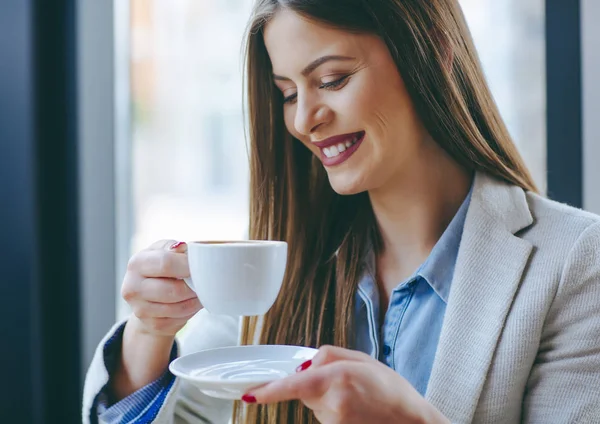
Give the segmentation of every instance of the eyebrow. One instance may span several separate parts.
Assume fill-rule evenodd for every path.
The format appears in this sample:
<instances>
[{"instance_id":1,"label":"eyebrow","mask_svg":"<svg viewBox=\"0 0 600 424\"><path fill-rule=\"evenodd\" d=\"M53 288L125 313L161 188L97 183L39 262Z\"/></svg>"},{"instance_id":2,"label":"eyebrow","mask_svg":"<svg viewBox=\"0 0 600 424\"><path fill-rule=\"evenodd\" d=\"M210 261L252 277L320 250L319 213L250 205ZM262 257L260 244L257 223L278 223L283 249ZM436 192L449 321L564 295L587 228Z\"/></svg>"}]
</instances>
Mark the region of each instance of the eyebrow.
<instances>
[{"instance_id":1,"label":"eyebrow","mask_svg":"<svg viewBox=\"0 0 600 424\"><path fill-rule=\"evenodd\" d=\"M303 69L301 73L305 77L309 75L313 72L320 66L328 62L333 61L350 61L356 59L353 57L337 55L327 55L316 59ZM281 76L274 74L273 76L275 80L285 81L289 81L290 79L286 77Z\"/></svg>"}]
</instances>

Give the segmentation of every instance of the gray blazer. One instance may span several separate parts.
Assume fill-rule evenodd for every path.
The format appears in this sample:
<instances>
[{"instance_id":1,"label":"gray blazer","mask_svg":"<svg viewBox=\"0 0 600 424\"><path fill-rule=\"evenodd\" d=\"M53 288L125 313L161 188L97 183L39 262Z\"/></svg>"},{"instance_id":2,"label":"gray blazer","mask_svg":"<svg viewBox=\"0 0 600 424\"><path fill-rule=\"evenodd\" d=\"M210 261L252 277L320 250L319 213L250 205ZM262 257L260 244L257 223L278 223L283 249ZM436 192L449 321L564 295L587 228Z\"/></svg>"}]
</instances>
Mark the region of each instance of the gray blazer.
<instances>
[{"instance_id":1,"label":"gray blazer","mask_svg":"<svg viewBox=\"0 0 600 424\"><path fill-rule=\"evenodd\" d=\"M426 398L454 423L600 423L600 217L546 199L479 173L475 179L472 198L467 215L445 318L428 388ZM178 381L174 385L154 423L163 424L196 422L227 423L231 413L231 402L207 398L185 382ZM238 344L239 324L237 319L213 316L202 310L193 318L185 335L179 342L182 355L207 348ZM102 348L117 326L100 343L87 375L83 403L83 419L87 424L93 400L109 379L102 357Z\"/></svg>"}]
</instances>

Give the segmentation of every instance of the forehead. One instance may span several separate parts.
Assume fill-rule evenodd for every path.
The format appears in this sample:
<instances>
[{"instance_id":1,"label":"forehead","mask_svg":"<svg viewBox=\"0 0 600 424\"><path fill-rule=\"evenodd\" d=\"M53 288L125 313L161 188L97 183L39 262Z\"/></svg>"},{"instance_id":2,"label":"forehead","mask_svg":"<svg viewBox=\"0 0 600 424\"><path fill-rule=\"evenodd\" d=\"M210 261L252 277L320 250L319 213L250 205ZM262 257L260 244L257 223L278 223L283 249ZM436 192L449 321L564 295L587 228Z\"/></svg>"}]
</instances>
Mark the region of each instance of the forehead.
<instances>
[{"instance_id":1,"label":"forehead","mask_svg":"<svg viewBox=\"0 0 600 424\"><path fill-rule=\"evenodd\" d=\"M299 71L298 67L303 67L309 62L316 58L326 55L346 55L359 58L368 52L369 39L373 36L351 33L309 20L287 9L280 9L266 26L264 32L265 44L271 60L274 72L278 74L290 74Z\"/></svg>"}]
</instances>

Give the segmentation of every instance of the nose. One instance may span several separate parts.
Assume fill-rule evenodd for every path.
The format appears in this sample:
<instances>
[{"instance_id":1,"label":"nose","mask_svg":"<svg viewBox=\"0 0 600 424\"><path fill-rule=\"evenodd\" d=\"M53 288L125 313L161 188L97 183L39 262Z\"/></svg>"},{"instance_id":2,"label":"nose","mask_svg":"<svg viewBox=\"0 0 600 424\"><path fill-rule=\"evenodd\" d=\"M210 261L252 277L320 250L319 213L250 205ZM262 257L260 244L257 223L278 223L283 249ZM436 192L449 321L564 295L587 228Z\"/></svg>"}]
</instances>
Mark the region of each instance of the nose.
<instances>
[{"instance_id":1,"label":"nose","mask_svg":"<svg viewBox=\"0 0 600 424\"><path fill-rule=\"evenodd\" d=\"M308 136L315 132L319 127L331 121L333 113L331 109L325 104L319 101L318 96L305 95L301 96L299 93L297 100L297 104L294 122L294 126L297 132L303 135Z\"/></svg>"}]
</instances>

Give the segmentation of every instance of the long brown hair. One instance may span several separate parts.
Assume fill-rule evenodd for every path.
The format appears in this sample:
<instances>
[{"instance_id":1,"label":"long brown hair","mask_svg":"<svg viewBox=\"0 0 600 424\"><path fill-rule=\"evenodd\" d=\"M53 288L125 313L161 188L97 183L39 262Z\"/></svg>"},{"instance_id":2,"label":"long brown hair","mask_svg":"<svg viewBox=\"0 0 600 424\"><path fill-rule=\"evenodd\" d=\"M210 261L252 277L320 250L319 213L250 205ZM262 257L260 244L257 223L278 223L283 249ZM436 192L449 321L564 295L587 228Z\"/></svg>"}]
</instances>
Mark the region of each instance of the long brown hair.
<instances>
[{"instance_id":1,"label":"long brown hair","mask_svg":"<svg viewBox=\"0 0 600 424\"><path fill-rule=\"evenodd\" d=\"M380 238L367 193L341 197L332 190L322 165L305 147L287 132L284 125L282 96L274 85L271 65L263 39L263 28L280 8L286 8L314 21L352 32L376 34L386 42L418 114L429 134L464 168L471 171L481 171L530 191L538 191L502 120L486 82L463 14L456 0L257 0L249 27L246 45L247 99L248 104L251 184L250 209L250 238L255 239L285 240L289 246L288 263L281 294L258 328L256 317L244 319L242 334L244 343L284 344L318 347L326 343L350 348L354 299L366 245L380 249ZM234 419L238 422L269 424L316 422L311 412L297 402L266 406L234 407Z\"/></svg>"}]
</instances>

